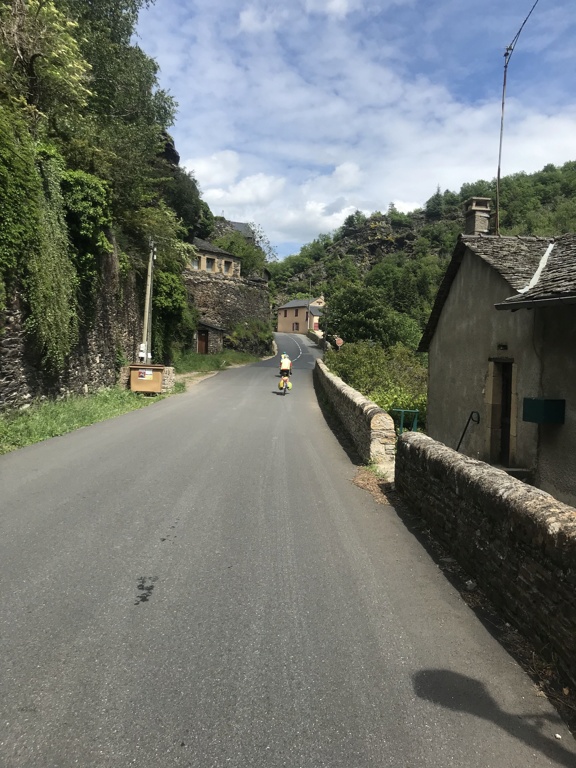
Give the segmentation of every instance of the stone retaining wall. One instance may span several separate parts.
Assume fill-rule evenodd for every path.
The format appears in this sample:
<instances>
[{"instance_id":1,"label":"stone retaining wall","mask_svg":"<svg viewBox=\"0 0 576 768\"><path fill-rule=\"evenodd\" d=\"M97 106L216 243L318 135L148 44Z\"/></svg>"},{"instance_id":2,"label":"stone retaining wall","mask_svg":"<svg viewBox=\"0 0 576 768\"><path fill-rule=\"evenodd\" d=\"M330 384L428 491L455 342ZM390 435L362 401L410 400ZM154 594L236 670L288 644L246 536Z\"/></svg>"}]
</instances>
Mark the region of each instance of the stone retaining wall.
<instances>
[{"instance_id":1,"label":"stone retaining wall","mask_svg":"<svg viewBox=\"0 0 576 768\"><path fill-rule=\"evenodd\" d=\"M548 494L511 477L503 471L465 456L419 433L405 433L398 439L395 477L396 489L429 526L434 536L446 546L466 571L477 580L483 591L525 635L556 656L561 665L576 685L576 510L558 501Z\"/></svg>"},{"instance_id":2,"label":"stone retaining wall","mask_svg":"<svg viewBox=\"0 0 576 768\"><path fill-rule=\"evenodd\" d=\"M387 480L392 481L394 476L394 457L396 437L393 419L384 410L347 385L338 377L331 373L323 361L317 359L314 371L314 379L326 396L347 433L353 441L362 460L368 463L376 463L385 474Z\"/></svg>"},{"instance_id":3,"label":"stone retaining wall","mask_svg":"<svg viewBox=\"0 0 576 768\"><path fill-rule=\"evenodd\" d=\"M190 299L202 317L207 317L218 325L230 332L237 323L255 319L270 323L271 317L268 284L260 279L250 279L229 277L222 274L212 274L191 270L184 270L184 280Z\"/></svg>"},{"instance_id":4,"label":"stone retaining wall","mask_svg":"<svg viewBox=\"0 0 576 768\"><path fill-rule=\"evenodd\" d=\"M6 309L0 313L0 411L18 408L36 398L56 398L74 394L94 392L103 387L113 386L116 382L119 359L135 359L141 332L140 304L133 278L120 279L116 258L112 255L103 258L102 270L103 278L101 287L96 296L92 314L81 323L80 338L68 358L65 371L58 375L49 376L26 331L26 313L20 296L17 292L8 298Z\"/></svg>"}]
</instances>

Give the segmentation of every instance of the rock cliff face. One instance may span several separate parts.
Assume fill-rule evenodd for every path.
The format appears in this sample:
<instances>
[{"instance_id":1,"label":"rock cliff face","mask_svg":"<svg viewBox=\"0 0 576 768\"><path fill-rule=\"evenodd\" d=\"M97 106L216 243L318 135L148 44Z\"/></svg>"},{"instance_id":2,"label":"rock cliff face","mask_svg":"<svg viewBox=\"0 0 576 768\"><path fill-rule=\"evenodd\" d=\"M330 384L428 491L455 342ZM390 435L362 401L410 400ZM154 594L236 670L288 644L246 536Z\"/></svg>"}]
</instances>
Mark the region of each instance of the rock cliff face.
<instances>
[{"instance_id":1,"label":"rock cliff face","mask_svg":"<svg viewBox=\"0 0 576 768\"><path fill-rule=\"evenodd\" d=\"M271 319L270 303L267 283L257 279L234 278L219 274L212 275L205 273L188 270L184 272L184 281L191 301L197 309L201 317L206 317L229 332L240 322L256 319L269 323Z\"/></svg>"},{"instance_id":2,"label":"rock cliff face","mask_svg":"<svg viewBox=\"0 0 576 768\"><path fill-rule=\"evenodd\" d=\"M0 314L0 410L20 407L33 399L93 392L102 387L115 385L121 362L135 360L142 331L141 304L133 280L122 280L118 272L115 259L111 256L109 262L104 265L102 285L96 297L91 317L84 320L79 339L68 360L65 371L58 375L48 375L42 365L41 358L32 346L25 328L25 308L18 293L12 296L5 311Z\"/></svg>"}]
</instances>

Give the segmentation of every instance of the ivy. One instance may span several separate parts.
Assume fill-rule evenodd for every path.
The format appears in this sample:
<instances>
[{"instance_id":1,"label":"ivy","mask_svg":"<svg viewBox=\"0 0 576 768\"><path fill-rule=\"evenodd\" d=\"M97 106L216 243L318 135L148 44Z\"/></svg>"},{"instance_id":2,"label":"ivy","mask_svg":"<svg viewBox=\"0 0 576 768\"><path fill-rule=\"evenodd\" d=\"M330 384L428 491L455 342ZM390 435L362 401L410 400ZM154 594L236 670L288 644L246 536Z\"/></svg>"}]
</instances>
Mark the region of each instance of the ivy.
<instances>
[{"instance_id":1,"label":"ivy","mask_svg":"<svg viewBox=\"0 0 576 768\"><path fill-rule=\"evenodd\" d=\"M0 310L5 306L6 294L16 282L21 263L27 260L29 253L39 250L40 202L42 194L40 182L36 171L34 146L25 123L14 110L0 106L0 220L3 224L0 228Z\"/></svg>"},{"instance_id":2,"label":"ivy","mask_svg":"<svg viewBox=\"0 0 576 768\"><path fill-rule=\"evenodd\" d=\"M110 193L108 184L94 175L81 171L66 170L62 174L62 193L66 211L66 219L73 255L74 263L78 277L81 303L88 304L93 296L99 284L99 267L101 256L112 251L112 246L105 234L112 222L110 211Z\"/></svg>"},{"instance_id":3,"label":"ivy","mask_svg":"<svg viewBox=\"0 0 576 768\"><path fill-rule=\"evenodd\" d=\"M181 271L173 272L157 269L154 275L153 314L153 340L154 354L157 359L161 359L167 364L171 364L176 349L189 347L192 343L192 335L197 326L197 313L189 306L187 294Z\"/></svg>"},{"instance_id":4,"label":"ivy","mask_svg":"<svg viewBox=\"0 0 576 768\"><path fill-rule=\"evenodd\" d=\"M50 370L56 372L64 368L65 360L77 338L78 332L78 319L76 293L78 282L77 273L71 260L65 216L65 210L61 187L63 168L62 159L49 147L39 148L37 159L37 171L43 186L40 208L39 235L39 247L31 252L26 268L26 282L29 306L29 313L26 326L35 342L44 364Z\"/></svg>"}]
</instances>

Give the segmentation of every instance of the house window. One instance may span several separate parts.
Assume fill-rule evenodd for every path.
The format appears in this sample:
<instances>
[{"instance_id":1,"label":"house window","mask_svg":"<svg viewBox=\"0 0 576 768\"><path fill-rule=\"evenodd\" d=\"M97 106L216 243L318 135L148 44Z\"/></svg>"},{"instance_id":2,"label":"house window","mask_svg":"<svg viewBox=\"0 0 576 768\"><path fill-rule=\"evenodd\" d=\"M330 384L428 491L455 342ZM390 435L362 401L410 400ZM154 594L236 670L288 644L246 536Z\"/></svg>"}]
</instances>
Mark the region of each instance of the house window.
<instances>
[{"instance_id":1,"label":"house window","mask_svg":"<svg viewBox=\"0 0 576 768\"><path fill-rule=\"evenodd\" d=\"M299 323L295 322L292 325L292 330L297 332L298 330L299 332Z\"/></svg>"},{"instance_id":2,"label":"house window","mask_svg":"<svg viewBox=\"0 0 576 768\"><path fill-rule=\"evenodd\" d=\"M206 269L209 273L210 272L214 271L215 267L215 259L211 258L207 258L206 261Z\"/></svg>"},{"instance_id":3,"label":"house window","mask_svg":"<svg viewBox=\"0 0 576 768\"><path fill-rule=\"evenodd\" d=\"M198 270L200 265L200 263L199 258L192 258L190 264L191 262L191 269L194 270Z\"/></svg>"},{"instance_id":4,"label":"house window","mask_svg":"<svg viewBox=\"0 0 576 768\"><path fill-rule=\"evenodd\" d=\"M286 319L288 312L285 308L284 312L284 316Z\"/></svg>"},{"instance_id":5,"label":"house window","mask_svg":"<svg viewBox=\"0 0 576 768\"><path fill-rule=\"evenodd\" d=\"M306 321L308 321L309 317L309 313L310 312L306 311Z\"/></svg>"},{"instance_id":6,"label":"house window","mask_svg":"<svg viewBox=\"0 0 576 768\"><path fill-rule=\"evenodd\" d=\"M230 261L224 261L224 272L225 274L229 274L231 270L232 264L232 262Z\"/></svg>"},{"instance_id":7,"label":"house window","mask_svg":"<svg viewBox=\"0 0 576 768\"><path fill-rule=\"evenodd\" d=\"M299 312L298 308L295 308L295 315L293 316L298 317L298 312Z\"/></svg>"}]
</instances>

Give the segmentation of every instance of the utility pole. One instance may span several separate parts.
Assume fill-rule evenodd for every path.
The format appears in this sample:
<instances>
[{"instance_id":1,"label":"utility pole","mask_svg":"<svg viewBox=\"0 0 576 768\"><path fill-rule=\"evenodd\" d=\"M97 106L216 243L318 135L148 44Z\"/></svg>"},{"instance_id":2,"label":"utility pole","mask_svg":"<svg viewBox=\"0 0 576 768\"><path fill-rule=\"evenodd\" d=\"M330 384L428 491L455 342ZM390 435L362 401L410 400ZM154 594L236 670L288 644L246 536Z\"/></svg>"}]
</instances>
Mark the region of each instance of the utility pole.
<instances>
[{"instance_id":1,"label":"utility pole","mask_svg":"<svg viewBox=\"0 0 576 768\"><path fill-rule=\"evenodd\" d=\"M535 0L531 9L511 43L506 49L504 55L505 62L504 66L502 96L500 133L498 163L496 183L496 209L495 224L496 234L500 236L500 191L501 169L502 147L503 140L504 118L508 65L522 31L527 22L539 1Z\"/></svg>"},{"instance_id":2,"label":"utility pole","mask_svg":"<svg viewBox=\"0 0 576 768\"><path fill-rule=\"evenodd\" d=\"M153 268L156 257L156 246L153 240L150 240L150 249L145 298L143 333L139 356L141 362L148 363L151 358L152 320L152 303L153 281Z\"/></svg>"}]
</instances>

